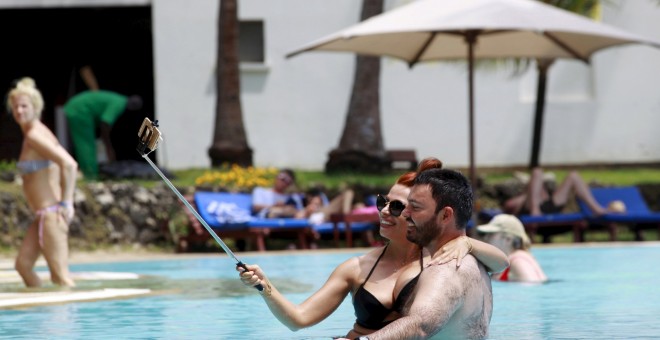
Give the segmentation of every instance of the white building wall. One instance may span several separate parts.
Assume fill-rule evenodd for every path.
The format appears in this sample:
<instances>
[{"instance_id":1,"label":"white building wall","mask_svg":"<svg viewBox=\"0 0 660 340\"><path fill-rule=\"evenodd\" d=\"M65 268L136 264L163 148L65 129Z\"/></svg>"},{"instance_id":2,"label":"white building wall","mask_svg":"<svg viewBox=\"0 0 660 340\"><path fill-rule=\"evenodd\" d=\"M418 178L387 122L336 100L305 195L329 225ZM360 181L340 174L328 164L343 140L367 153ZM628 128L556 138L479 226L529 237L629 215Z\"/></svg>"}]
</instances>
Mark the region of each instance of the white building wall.
<instances>
[{"instance_id":1,"label":"white building wall","mask_svg":"<svg viewBox=\"0 0 660 340\"><path fill-rule=\"evenodd\" d=\"M241 83L244 117L250 145L254 151L255 165L317 169L323 168L328 152L337 145L342 131L352 83L354 56L347 54L312 54L286 59L285 55L300 44L316 38L320 35L340 29L358 21L361 2L352 0L289 0L285 2L257 0L240 0L239 15L242 19L264 19L267 67L265 71L242 71Z\"/></svg>"},{"instance_id":2,"label":"white building wall","mask_svg":"<svg viewBox=\"0 0 660 340\"><path fill-rule=\"evenodd\" d=\"M175 169L211 165L207 153L213 133L215 98L214 77L218 3L211 0L182 1L176 0L157 0L152 3L155 97L155 118L160 121L160 129L164 136L164 140L157 154L160 164Z\"/></svg>"},{"instance_id":3,"label":"white building wall","mask_svg":"<svg viewBox=\"0 0 660 340\"><path fill-rule=\"evenodd\" d=\"M286 60L285 54L311 41L358 22L361 0L239 0L239 18L265 20L266 65L243 65L241 79L243 113L250 147L254 150L255 165L322 170L329 151L337 145L343 128L352 82L355 55L348 53L310 52ZM657 80L660 75L660 49L631 45L597 52L589 66L573 61L558 61L550 70L541 155L541 164L562 164L656 162L660 161L660 142L657 129L660 125L660 97L657 90ZM130 0L118 1L102 0L119 6L152 4L153 16L156 117L166 138L158 154L161 164L172 169L210 166L207 151L212 141L215 104L215 67L218 0ZM386 148L414 148L419 158L435 155L451 167L466 167L468 163L467 76L465 63L439 62L419 65L411 69L398 60L382 58L381 99L383 136ZM536 75L533 67L521 77L512 77L509 69L477 70L475 76L476 166L510 166L527 164L530 154L536 85ZM605 2L602 21L626 30L660 40L660 6L653 0L619 0ZM80 0L6 0L0 7L92 5L99 2ZM411 0L387 0L387 9Z\"/></svg>"},{"instance_id":4,"label":"white building wall","mask_svg":"<svg viewBox=\"0 0 660 340\"><path fill-rule=\"evenodd\" d=\"M265 67L243 68L241 80L243 111L249 144L253 148L255 165L315 169L322 169L329 151L337 145L343 128L352 82L355 56L349 53L308 52L287 60L283 55L306 43L358 22L361 1L352 0L240 0L238 16L242 19L264 19L267 61ZM660 145L655 128L660 125L660 101L654 81L660 74L660 50L642 46L628 46L601 51L595 55L590 66L574 61L559 61L551 68L541 154L541 164L562 164L652 162L660 161ZM157 85L157 117L163 122L162 129L166 134L166 143L160 155L166 166L174 168L207 166L211 163L205 152L211 144L214 114L213 74L217 4L216 0L199 0L183 3L176 0L154 0L153 4ZM386 148L416 148L419 157L437 156L453 167L468 166L467 75L465 64L440 62L419 65L411 69L398 60L383 58L381 89L383 134ZM477 70L475 82L476 134L476 162L478 166L506 166L527 164L530 156L536 85L536 75L533 67L522 77L512 77L509 69ZM660 40L660 6L648 0L627 0L604 6L603 22ZM388 8L407 1L387 1Z\"/></svg>"},{"instance_id":5,"label":"white building wall","mask_svg":"<svg viewBox=\"0 0 660 340\"><path fill-rule=\"evenodd\" d=\"M266 64L259 66L242 65L241 85L243 113L249 144L253 148L255 165L264 166L289 166L299 168L322 168L328 151L337 144L343 124L351 83L353 58L347 54L335 55L311 55L289 60L284 55L297 45L323 34L354 23L359 15L359 3L349 0L328 2L321 0L270 1L240 0L238 16L242 19L262 19L265 27ZM215 104L215 83L214 76L218 2L213 0L199 0L185 3L175 0L158 0L153 2L157 86L156 90L157 116L161 121L161 129L166 135L166 141L159 155L164 165L174 168L210 165L210 160L206 153L212 141ZM178 127L172 132L167 130L170 125ZM353 19L345 13L355 13Z\"/></svg>"},{"instance_id":6,"label":"white building wall","mask_svg":"<svg viewBox=\"0 0 660 340\"><path fill-rule=\"evenodd\" d=\"M658 89L658 78L660 74L660 50L644 46L631 46L601 52L594 61L597 71L595 79L598 107L598 118L593 125L594 137L590 145L592 153L597 160L608 161L634 162L638 160L658 161L660 154L660 135L657 129L660 125L660 93ZM604 15L607 22L613 25L660 40L660 4L656 1L628 0L618 2L618 6L612 6Z\"/></svg>"}]
</instances>

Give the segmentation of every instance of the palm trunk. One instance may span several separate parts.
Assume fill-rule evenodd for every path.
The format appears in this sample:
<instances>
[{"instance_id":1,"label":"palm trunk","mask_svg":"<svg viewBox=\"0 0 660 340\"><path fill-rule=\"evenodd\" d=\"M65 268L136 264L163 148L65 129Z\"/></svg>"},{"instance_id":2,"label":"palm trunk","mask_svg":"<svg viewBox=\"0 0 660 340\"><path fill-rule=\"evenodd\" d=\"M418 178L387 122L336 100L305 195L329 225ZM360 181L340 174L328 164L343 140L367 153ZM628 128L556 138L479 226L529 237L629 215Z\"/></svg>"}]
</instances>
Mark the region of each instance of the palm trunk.
<instances>
[{"instance_id":1,"label":"palm trunk","mask_svg":"<svg viewBox=\"0 0 660 340\"><path fill-rule=\"evenodd\" d=\"M344 129L338 147L329 153L329 158L326 164L326 171L331 172L345 170L354 170L368 172L380 172L389 168L383 142L380 117L380 99L379 95L380 79L380 57L357 56L353 87ZM383 12L383 0L363 0L361 21Z\"/></svg>"},{"instance_id":2,"label":"palm trunk","mask_svg":"<svg viewBox=\"0 0 660 340\"><path fill-rule=\"evenodd\" d=\"M242 117L242 113L240 97L240 80L238 52L238 35L237 0L221 0L220 4L218 26L218 42L216 80L217 88L215 125L213 143L208 152L213 166L219 166L224 163L237 164L243 166L252 166L252 151L247 142L247 138Z\"/></svg>"}]
</instances>

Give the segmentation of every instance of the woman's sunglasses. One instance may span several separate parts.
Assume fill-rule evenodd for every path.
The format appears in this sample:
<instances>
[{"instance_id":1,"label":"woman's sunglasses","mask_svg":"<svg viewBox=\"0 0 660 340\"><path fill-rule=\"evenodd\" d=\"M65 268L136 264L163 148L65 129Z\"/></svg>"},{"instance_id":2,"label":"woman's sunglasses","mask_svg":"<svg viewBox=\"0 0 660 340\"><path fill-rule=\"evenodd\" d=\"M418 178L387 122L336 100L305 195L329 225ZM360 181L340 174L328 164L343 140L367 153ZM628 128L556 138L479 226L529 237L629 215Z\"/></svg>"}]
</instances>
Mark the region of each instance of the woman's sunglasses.
<instances>
[{"instance_id":1,"label":"woman's sunglasses","mask_svg":"<svg viewBox=\"0 0 660 340\"><path fill-rule=\"evenodd\" d=\"M405 208L405 204L398 200L390 201L382 195L378 194L377 196L376 205L378 211L382 211L389 203L389 211L392 216L399 217Z\"/></svg>"}]
</instances>

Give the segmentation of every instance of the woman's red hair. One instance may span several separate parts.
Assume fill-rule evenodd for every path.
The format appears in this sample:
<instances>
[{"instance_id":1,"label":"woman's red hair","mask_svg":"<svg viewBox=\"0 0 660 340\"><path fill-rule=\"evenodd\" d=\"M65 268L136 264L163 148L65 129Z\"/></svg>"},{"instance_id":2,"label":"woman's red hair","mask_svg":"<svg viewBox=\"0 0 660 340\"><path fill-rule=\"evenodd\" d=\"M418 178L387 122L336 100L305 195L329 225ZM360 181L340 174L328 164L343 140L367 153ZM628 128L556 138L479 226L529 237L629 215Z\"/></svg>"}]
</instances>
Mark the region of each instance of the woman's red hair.
<instances>
[{"instance_id":1,"label":"woman's red hair","mask_svg":"<svg viewBox=\"0 0 660 340\"><path fill-rule=\"evenodd\" d=\"M433 157L429 157L424 159L419 163L416 171L408 172L402 175L397 179L396 184L400 184L408 187L412 187L415 178L417 174L429 169L438 168L438 169L442 168L442 162L438 159Z\"/></svg>"}]
</instances>

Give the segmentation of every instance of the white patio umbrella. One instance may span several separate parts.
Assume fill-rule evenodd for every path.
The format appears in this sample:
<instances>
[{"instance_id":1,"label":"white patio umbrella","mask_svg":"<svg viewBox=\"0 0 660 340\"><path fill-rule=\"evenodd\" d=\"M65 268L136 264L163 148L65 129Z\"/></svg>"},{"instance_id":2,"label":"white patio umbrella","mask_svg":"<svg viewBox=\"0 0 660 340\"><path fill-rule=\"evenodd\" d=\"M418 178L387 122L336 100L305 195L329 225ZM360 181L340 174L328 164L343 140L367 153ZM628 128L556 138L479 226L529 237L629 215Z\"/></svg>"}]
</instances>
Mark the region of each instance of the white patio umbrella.
<instances>
[{"instance_id":1,"label":"white patio umbrella","mask_svg":"<svg viewBox=\"0 0 660 340\"><path fill-rule=\"evenodd\" d=\"M468 59L469 133L469 152L470 178L474 188L476 183L474 136L473 68L475 59L514 58L575 58L588 63L591 55L601 49L622 44L639 43L660 47L660 42L639 36L533 0L418 0L376 16L298 48L286 56L290 57L308 51L346 51L375 56L388 56L404 60L412 67L416 63L426 61Z\"/></svg>"}]
</instances>

